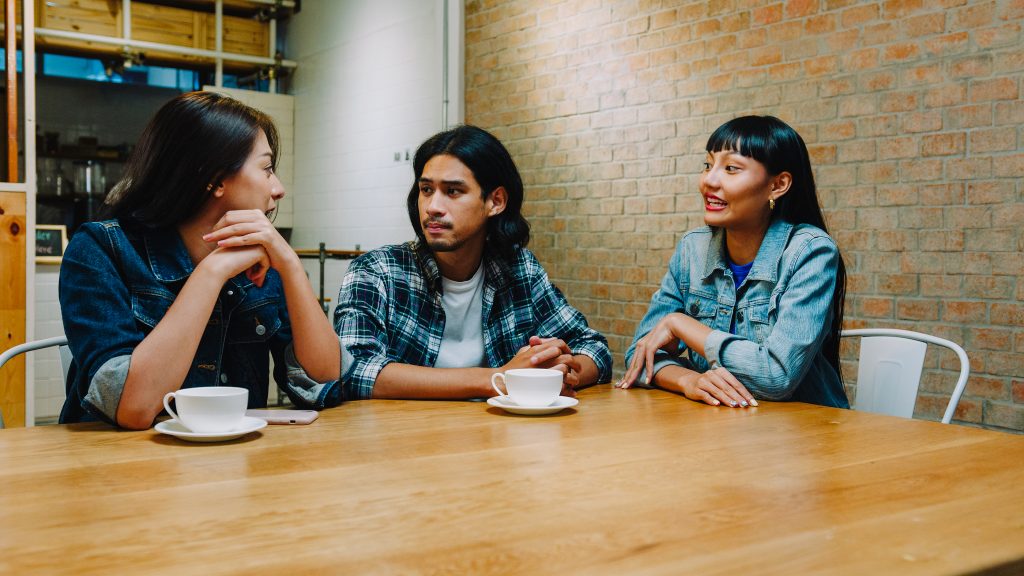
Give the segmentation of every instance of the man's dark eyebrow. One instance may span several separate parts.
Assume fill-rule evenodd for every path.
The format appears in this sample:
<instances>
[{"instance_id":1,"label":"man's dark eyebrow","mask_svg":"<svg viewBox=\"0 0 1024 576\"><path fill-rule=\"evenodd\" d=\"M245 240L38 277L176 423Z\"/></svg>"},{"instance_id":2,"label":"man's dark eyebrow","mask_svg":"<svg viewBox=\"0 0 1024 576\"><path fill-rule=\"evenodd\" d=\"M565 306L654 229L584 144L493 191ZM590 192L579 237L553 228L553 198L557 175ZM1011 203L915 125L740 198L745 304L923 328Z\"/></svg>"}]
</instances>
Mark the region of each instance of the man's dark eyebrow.
<instances>
[{"instance_id":1,"label":"man's dark eyebrow","mask_svg":"<svg viewBox=\"0 0 1024 576\"><path fill-rule=\"evenodd\" d=\"M441 183L448 186L466 186L466 182L462 180L442 180ZM425 183L430 183L434 181L430 179L425 177L420 177L418 182Z\"/></svg>"}]
</instances>

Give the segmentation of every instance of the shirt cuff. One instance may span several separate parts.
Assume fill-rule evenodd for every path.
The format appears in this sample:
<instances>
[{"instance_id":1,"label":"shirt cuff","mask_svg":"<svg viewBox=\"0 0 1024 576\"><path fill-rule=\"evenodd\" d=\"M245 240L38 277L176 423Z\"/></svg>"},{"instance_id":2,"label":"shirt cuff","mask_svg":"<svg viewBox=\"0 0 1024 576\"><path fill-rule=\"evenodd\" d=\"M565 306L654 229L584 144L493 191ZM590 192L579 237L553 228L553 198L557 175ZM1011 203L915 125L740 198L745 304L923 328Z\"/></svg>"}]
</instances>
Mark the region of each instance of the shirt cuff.
<instances>
[{"instance_id":1,"label":"shirt cuff","mask_svg":"<svg viewBox=\"0 0 1024 576\"><path fill-rule=\"evenodd\" d=\"M635 381L634 386L651 389L656 388L653 381L657 373L666 366L685 366L683 361L664 352L660 352L656 356L652 371L650 383L647 380L646 368L643 369Z\"/></svg>"},{"instance_id":2,"label":"shirt cuff","mask_svg":"<svg viewBox=\"0 0 1024 576\"><path fill-rule=\"evenodd\" d=\"M91 380L88 392L83 399L83 406L97 416L104 418L113 423L117 422L116 416L130 365L131 355L121 355L109 359L100 367Z\"/></svg>"},{"instance_id":3,"label":"shirt cuff","mask_svg":"<svg viewBox=\"0 0 1024 576\"><path fill-rule=\"evenodd\" d=\"M295 356L293 344L289 344L285 351L285 361L287 373L287 385L293 399L298 399L307 404L318 409L324 408L326 392L331 388L337 385L337 381L333 380L323 383L318 382L309 377Z\"/></svg>"},{"instance_id":4,"label":"shirt cuff","mask_svg":"<svg viewBox=\"0 0 1024 576\"><path fill-rule=\"evenodd\" d=\"M705 358L708 362L711 369L716 369L723 366L721 358L721 354L724 347L730 340L736 339L736 336L719 330L713 330L707 337L704 344L705 352Z\"/></svg>"}]
</instances>

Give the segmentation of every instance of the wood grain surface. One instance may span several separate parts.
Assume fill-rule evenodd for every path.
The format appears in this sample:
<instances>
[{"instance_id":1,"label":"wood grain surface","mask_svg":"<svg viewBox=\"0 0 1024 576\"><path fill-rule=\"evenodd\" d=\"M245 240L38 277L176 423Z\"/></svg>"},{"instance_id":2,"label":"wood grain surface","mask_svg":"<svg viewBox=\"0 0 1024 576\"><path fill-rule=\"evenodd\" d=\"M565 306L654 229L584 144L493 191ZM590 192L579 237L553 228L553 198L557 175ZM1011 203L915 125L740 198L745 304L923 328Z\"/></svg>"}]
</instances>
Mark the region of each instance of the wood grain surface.
<instances>
[{"instance_id":1,"label":"wood grain surface","mask_svg":"<svg viewBox=\"0 0 1024 576\"><path fill-rule=\"evenodd\" d=\"M152 431L125 432L94 424L2 430L0 436L0 573L141 573L532 574L555 573L618 574L951 574L1024 564L1024 436L791 403L769 403L747 410L705 407L662 391L620 390L600 386L582 392L578 407L548 417L512 416L482 403L373 400L349 403L327 411L309 426L271 426L230 443L190 444Z\"/></svg>"},{"instance_id":2,"label":"wood grain surface","mask_svg":"<svg viewBox=\"0 0 1024 576\"><path fill-rule=\"evenodd\" d=\"M27 240L26 217L26 197L24 192L0 192L0 352L25 342L26 334L26 260ZM0 371L0 412L7 427L23 426L25 422L25 355L20 355L7 363Z\"/></svg>"}]
</instances>

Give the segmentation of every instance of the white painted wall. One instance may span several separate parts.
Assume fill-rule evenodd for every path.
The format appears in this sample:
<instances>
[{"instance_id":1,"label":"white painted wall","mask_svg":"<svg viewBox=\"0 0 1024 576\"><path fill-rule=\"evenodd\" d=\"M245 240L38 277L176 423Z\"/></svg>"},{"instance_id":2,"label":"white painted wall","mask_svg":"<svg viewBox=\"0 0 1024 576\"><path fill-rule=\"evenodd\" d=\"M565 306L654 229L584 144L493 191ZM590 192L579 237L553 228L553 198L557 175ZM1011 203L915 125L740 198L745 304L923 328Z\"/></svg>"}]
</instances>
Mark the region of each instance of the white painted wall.
<instances>
[{"instance_id":1,"label":"white painted wall","mask_svg":"<svg viewBox=\"0 0 1024 576\"><path fill-rule=\"evenodd\" d=\"M299 63L290 85L295 99L295 166L292 245L297 248L316 248L322 240L328 249L370 249L414 237L403 205L412 181L411 161L406 160L425 139L442 129L442 60L443 0L306 0L286 25L286 55ZM450 87L449 126L462 122L462 34L463 6L461 0L448 0L450 29L449 68ZM325 275L325 293L334 303L347 262L327 261ZM306 266L315 287L319 284L319 263L307 259ZM401 161L394 161L394 153L401 153Z\"/></svg>"},{"instance_id":2,"label":"white painted wall","mask_svg":"<svg viewBox=\"0 0 1024 576\"><path fill-rule=\"evenodd\" d=\"M34 376L35 420L37 424L55 422L63 405L66 395L59 355L55 347L31 353L31 360L34 366ZM36 264L35 278L36 309L33 339L37 340L60 336L64 334L58 297L59 266L51 264Z\"/></svg>"}]
</instances>

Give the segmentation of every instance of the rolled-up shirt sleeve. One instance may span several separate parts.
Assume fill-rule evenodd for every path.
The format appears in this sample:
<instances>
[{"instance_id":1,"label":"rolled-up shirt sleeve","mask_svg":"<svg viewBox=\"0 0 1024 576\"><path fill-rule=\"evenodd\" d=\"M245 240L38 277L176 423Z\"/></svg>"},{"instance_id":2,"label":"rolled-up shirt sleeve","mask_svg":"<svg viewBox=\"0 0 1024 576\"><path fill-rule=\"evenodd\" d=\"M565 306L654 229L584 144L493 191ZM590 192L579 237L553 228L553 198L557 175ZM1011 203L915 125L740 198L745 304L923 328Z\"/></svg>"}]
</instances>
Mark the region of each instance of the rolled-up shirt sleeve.
<instances>
[{"instance_id":1,"label":"rolled-up shirt sleeve","mask_svg":"<svg viewBox=\"0 0 1024 576\"><path fill-rule=\"evenodd\" d=\"M298 360L294 352L294 346L292 342L288 342L284 349L282 357L284 364L284 378L280 377L275 367L275 380L297 406L311 408L319 410L341 404L340 382L336 380L320 382L310 378ZM275 363L279 360L275 359Z\"/></svg>"},{"instance_id":2,"label":"rolled-up shirt sleeve","mask_svg":"<svg viewBox=\"0 0 1024 576\"><path fill-rule=\"evenodd\" d=\"M341 382L342 396L352 399L366 399L371 397L376 379L383 368L392 361L388 358L387 301L387 285L385 279L387 272L371 264L366 257L355 260L350 266L343 280L339 293L339 302L335 311L334 326L341 344L343 365Z\"/></svg>"},{"instance_id":3,"label":"rolled-up shirt sleeve","mask_svg":"<svg viewBox=\"0 0 1024 576\"><path fill-rule=\"evenodd\" d=\"M124 247L114 247L115 241L100 224L86 224L77 231L63 257L59 282L59 296L65 332L73 358L73 372L80 375L73 384L80 388L77 392L84 410L103 420L116 424L116 416L128 371L132 352L145 336L138 326L132 307L131 295L118 265L117 250Z\"/></svg>"},{"instance_id":4,"label":"rolled-up shirt sleeve","mask_svg":"<svg viewBox=\"0 0 1024 576\"><path fill-rule=\"evenodd\" d=\"M111 358L101 365L99 369L92 377L89 389L83 400L95 415L104 415L110 422L116 422L117 412L130 366L131 355L124 355Z\"/></svg>"}]
</instances>

